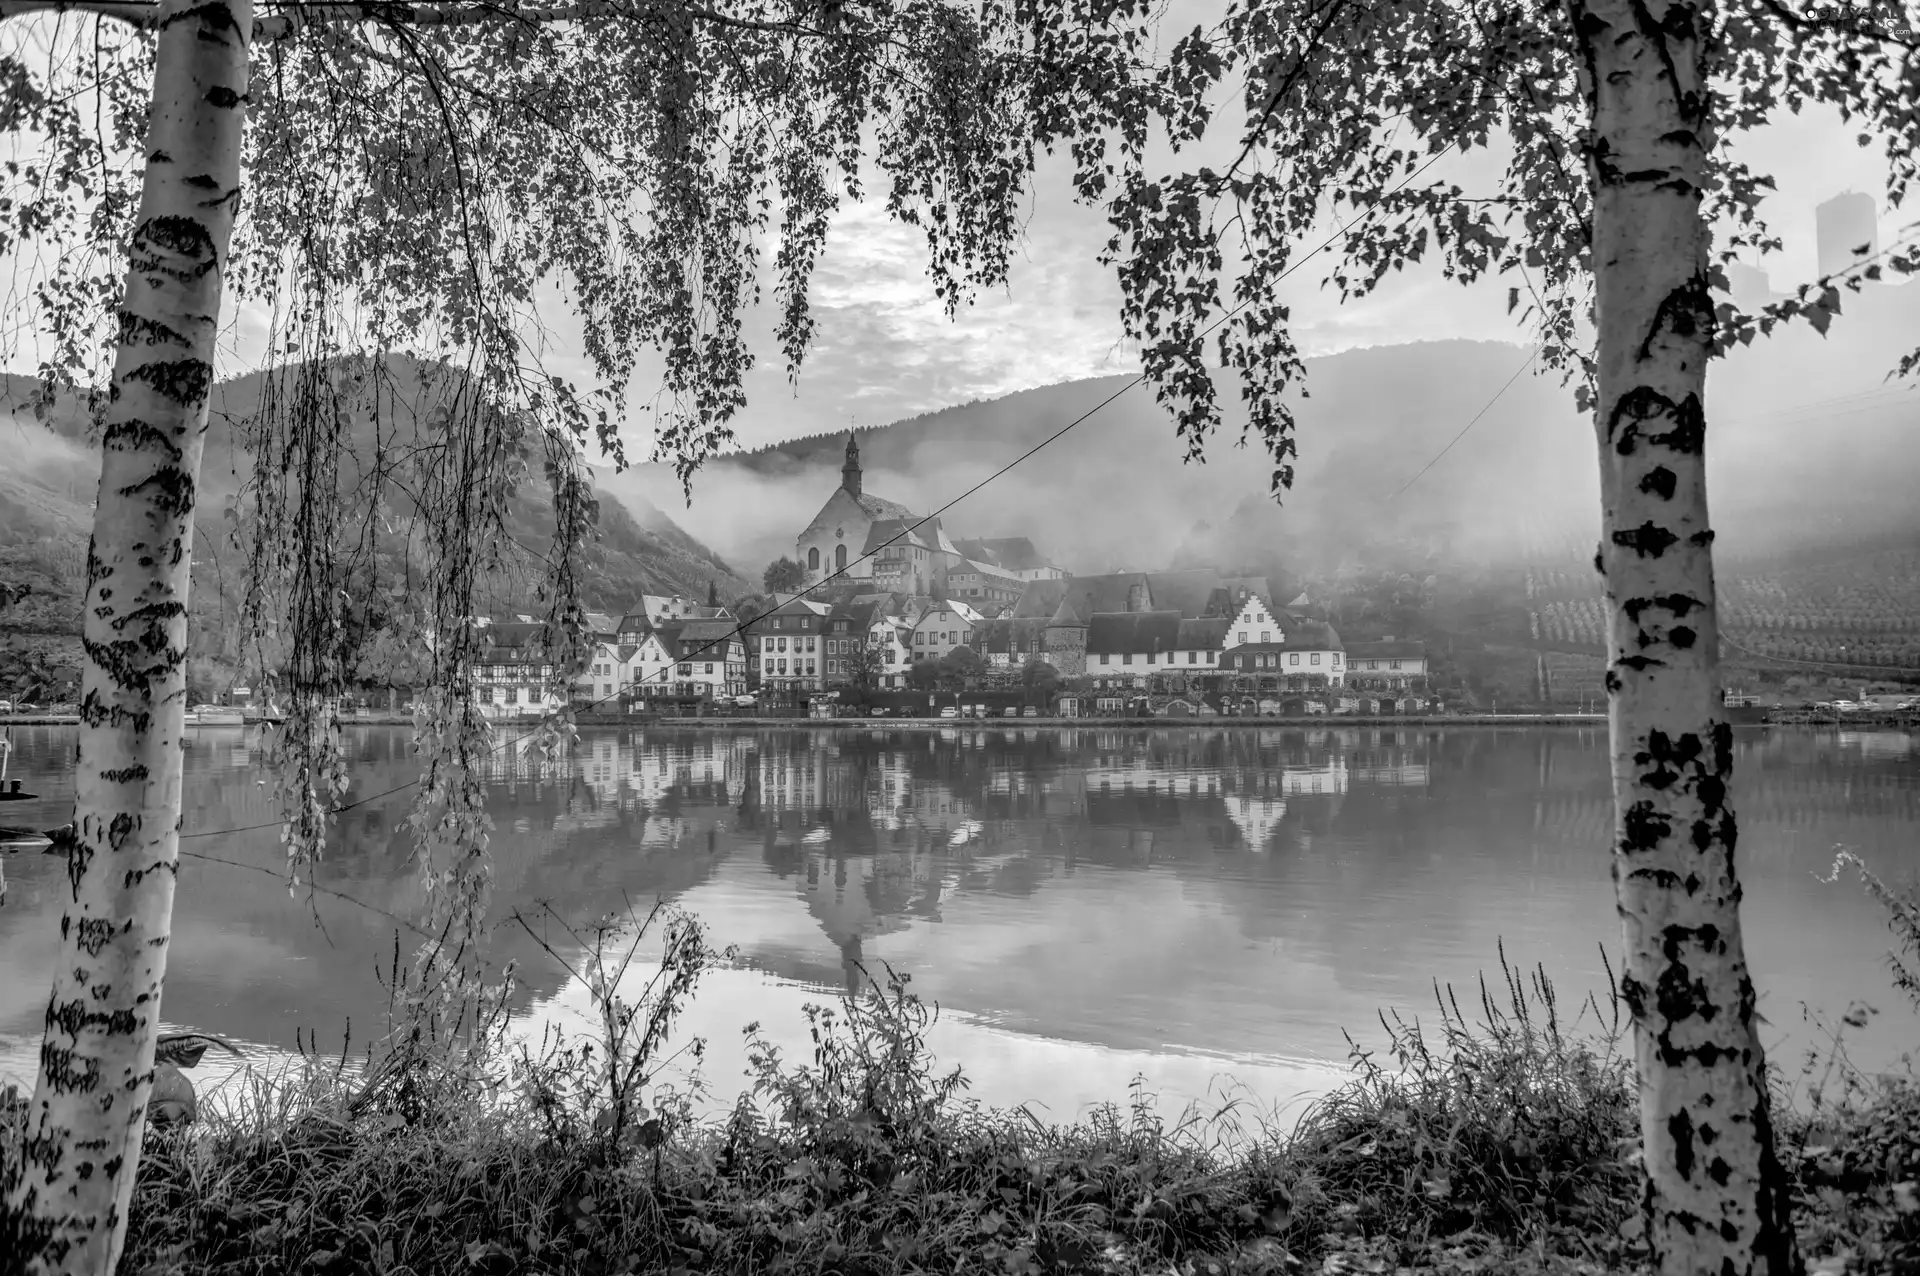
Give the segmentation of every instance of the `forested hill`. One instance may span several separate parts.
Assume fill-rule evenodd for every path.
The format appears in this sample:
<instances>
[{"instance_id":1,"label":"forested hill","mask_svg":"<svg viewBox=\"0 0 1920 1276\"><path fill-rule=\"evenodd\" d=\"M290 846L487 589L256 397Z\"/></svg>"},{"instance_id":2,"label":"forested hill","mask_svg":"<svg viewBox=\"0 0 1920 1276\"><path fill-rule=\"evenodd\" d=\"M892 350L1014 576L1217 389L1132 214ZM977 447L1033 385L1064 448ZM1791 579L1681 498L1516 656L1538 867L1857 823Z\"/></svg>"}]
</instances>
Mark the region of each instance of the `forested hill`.
<instances>
[{"instance_id":1,"label":"forested hill","mask_svg":"<svg viewBox=\"0 0 1920 1276\"><path fill-rule=\"evenodd\" d=\"M0 427L8 460L0 466L0 583L28 587L28 595L0 612L0 698L30 694L23 682L59 684L74 663L99 455L84 402L62 401L41 421L28 408L35 385L25 377L0 378ZM198 491L199 513L191 603L200 685L217 684L223 671L205 665L225 651L231 663L245 562L223 514L254 469L235 424L258 409L265 383L258 373L217 385ZM710 584L726 599L749 591L723 559L689 535L659 508L630 494L621 499L601 490L597 533L581 573L581 591L588 608L618 613L636 607L642 593L677 593L704 598ZM389 365L395 390L378 425L364 412L350 417L351 464L364 466L375 449L376 431L390 448L409 439L429 400L439 402L445 379L410 363ZM544 553L552 542L553 510L550 490L536 462L508 514L508 536L530 553ZM531 572L509 572L487 582L487 605L498 610L535 613L544 608L532 595L538 583ZM376 575L381 589L407 589L405 555L385 544L376 554ZM404 523L410 510L385 509L395 526ZM57 686L45 686L33 698L49 698Z\"/></svg>"}]
</instances>

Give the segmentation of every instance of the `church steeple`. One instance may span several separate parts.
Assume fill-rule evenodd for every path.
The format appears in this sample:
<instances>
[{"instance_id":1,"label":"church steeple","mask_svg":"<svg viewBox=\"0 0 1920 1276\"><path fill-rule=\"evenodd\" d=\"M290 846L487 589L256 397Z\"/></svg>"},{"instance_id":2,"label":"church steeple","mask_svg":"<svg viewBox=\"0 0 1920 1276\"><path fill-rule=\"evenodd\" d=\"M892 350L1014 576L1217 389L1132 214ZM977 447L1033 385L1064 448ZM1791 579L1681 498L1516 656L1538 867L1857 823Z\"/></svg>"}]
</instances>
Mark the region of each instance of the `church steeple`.
<instances>
[{"instance_id":1,"label":"church steeple","mask_svg":"<svg viewBox=\"0 0 1920 1276\"><path fill-rule=\"evenodd\" d=\"M858 448L854 433L850 429L846 450L845 461L843 467L843 488L851 495L857 498L861 495L861 469Z\"/></svg>"}]
</instances>

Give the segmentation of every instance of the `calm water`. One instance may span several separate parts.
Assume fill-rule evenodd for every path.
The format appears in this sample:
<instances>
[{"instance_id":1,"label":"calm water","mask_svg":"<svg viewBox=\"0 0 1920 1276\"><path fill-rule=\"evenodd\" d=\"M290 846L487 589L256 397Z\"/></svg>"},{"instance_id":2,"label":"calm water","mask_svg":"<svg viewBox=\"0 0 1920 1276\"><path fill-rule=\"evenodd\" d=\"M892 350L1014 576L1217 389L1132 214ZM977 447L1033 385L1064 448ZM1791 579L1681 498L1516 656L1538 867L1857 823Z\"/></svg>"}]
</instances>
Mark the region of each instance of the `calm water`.
<instances>
[{"instance_id":1,"label":"calm water","mask_svg":"<svg viewBox=\"0 0 1920 1276\"><path fill-rule=\"evenodd\" d=\"M711 1040L704 1075L722 1101L739 1091L740 1028L752 1019L799 1051L802 1004L857 978L855 963L891 962L946 1014L935 1044L990 1102L1038 1101L1057 1117L1124 1094L1137 1074L1170 1103L1205 1096L1226 1074L1275 1104L1325 1087L1347 1061L1345 1030L1376 1044L1376 1009L1396 1006L1431 1018L1433 980L1465 984L1497 964L1496 940L1519 962L1544 964L1570 1005L1603 981L1599 946L1617 947L1607 860L1610 813L1602 732L1596 729L981 729L652 730L587 734L570 765L542 771L503 751L489 781L500 911L545 905L575 921L663 897L699 915L740 961L710 977L688 1027ZM1749 947L1776 1055L1785 1064L1808 1044L1803 1003L1836 1015L1858 997L1883 1012L1851 1045L1856 1061L1885 1066L1920 1039L1920 1025L1886 982L1884 919L1853 883L1822 884L1837 844L1851 846L1888 879L1911 882L1920 863L1920 747L1908 734L1781 731L1740 736L1737 790ZM297 1031L360 1039L383 1023L385 998L374 971L393 953L393 921L338 898L290 899L272 829L187 840L164 1005L168 1022L245 1041L259 1059L294 1047ZM31 1079L64 876L55 859L23 853L5 863L13 894L0 916L0 1075ZM405 794L348 813L319 874L323 886L401 915L421 898L400 830ZM238 729L201 729L187 748L187 834L271 820L253 741ZM72 729L17 728L15 768L44 799L6 809L8 823L62 823L71 799ZM518 1009L527 1024L579 1022L581 989L517 927L499 929L493 955L519 961ZM408 732L373 727L353 732L354 797L381 792L411 777Z\"/></svg>"}]
</instances>

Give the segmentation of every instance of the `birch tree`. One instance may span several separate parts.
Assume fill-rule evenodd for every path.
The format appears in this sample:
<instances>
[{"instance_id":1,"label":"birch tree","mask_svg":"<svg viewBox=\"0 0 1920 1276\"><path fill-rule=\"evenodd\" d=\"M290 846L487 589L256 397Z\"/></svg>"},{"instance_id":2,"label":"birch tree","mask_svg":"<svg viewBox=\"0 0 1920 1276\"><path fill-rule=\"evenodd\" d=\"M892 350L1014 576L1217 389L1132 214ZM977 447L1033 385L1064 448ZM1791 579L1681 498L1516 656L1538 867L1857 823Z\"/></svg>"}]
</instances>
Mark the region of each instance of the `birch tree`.
<instances>
[{"instance_id":1,"label":"birch tree","mask_svg":"<svg viewBox=\"0 0 1920 1276\"><path fill-rule=\"evenodd\" d=\"M1111 208L1127 324L1194 457L1221 418L1202 353L1211 334L1220 361L1238 375L1254 437L1271 455L1276 495L1292 482L1293 420L1282 395L1302 371L1279 286L1308 237L1341 225L1321 282L1347 300L1429 253L1462 282L1507 273L1510 300L1592 419L1602 480L1601 541L1594 559L1610 607L1608 693L1615 822L1612 864L1627 958L1618 989L1633 1021L1646 1181L1645 1230L1660 1270L1673 1273L1791 1272L1799 1267L1740 926L1730 730L1720 710L1712 539L1705 478L1707 364L1727 348L1801 316L1826 330L1848 285L1920 264L1911 246L1750 315L1714 297L1735 254L1778 247L1758 213L1771 181L1732 159L1728 142L1782 108L1829 102L1888 154L1893 202L1904 197L1920 151L1912 8L1877 0L1862 5L1774 0L1572 0L1528 7L1489 0L1416 0L1388 5L1295 0L1234 6L1217 28L1195 30L1175 48L1165 75L1173 140L1189 147L1205 134L1213 88L1233 80L1241 110L1238 154L1227 166L1125 174ZM1509 149L1497 191L1471 191L1428 174L1443 155L1498 144Z\"/></svg>"},{"instance_id":2,"label":"birch tree","mask_svg":"<svg viewBox=\"0 0 1920 1276\"><path fill-rule=\"evenodd\" d=\"M727 438L752 358L742 320L768 278L780 357L795 375L814 336L807 285L841 201L874 192L893 215L924 233L933 288L950 310L1005 278L1037 149L1067 137L1101 137L1137 150L1145 116L1137 81L1142 6L1034 0L711 0L591 0L558 6L195 0L3 0L0 118L10 144L0 241L25 304L7 313L9 358L34 350L49 391L97 389L103 466L87 570L84 683L70 883L26 1145L0 1252L33 1273L112 1273L122 1246L154 1066L178 848L189 589L199 475L222 326L249 303L270 316L264 346L272 364L258 403L233 424L254 464L237 517L251 546L250 630L290 672L279 781L289 862L297 874L317 856L345 775L329 701L345 683L345 582L366 563L355 518L411 518L432 684L418 700L423 773L410 819L443 932L473 925L486 900L486 819L476 767L491 744L471 688L477 591L506 556L505 511L524 484L544 481L553 496L552 548L532 555L546 597L554 688L563 692L589 651L571 576L594 519L586 447L623 461L621 397L638 374L655 375L654 448L686 477ZM557 303L578 316L591 381L583 388L545 371L541 309ZM409 376L434 391L406 438L388 434ZM375 420L373 457L355 451L356 413Z\"/></svg>"}]
</instances>

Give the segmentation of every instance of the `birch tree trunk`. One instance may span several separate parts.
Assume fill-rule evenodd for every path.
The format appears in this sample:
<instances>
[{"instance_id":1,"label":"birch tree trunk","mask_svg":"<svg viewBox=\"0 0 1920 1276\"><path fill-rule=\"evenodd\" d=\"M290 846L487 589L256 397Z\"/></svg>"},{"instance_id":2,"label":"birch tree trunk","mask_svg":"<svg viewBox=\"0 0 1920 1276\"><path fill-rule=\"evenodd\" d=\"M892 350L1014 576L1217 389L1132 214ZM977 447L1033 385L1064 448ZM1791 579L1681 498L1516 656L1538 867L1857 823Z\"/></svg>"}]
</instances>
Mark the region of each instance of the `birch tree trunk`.
<instances>
[{"instance_id":1,"label":"birch tree trunk","mask_svg":"<svg viewBox=\"0 0 1920 1276\"><path fill-rule=\"evenodd\" d=\"M83 624L85 659L69 898L61 923L61 957L50 999L21 1177L9 1197L15 1257L28 1272L111 1275L121 1254L151 1085L177 864L183 758L187 619L195 488L203 448L225 263L237 206L252 0L164 0L161 9L143 194L131 247L107 417Z\"/></svg>"},{"instance_id":2,"label":"birch tree trunk","mask_svg":"<svg viewBox=\"0 0 1920 1276\"><path fill-rule=\"evenodd\" d=\"M1651 1251L1663 1273L1786 1273L1799 1269L1784 1172L1777 1156L1753 988L1743 951L1735 864L1736 825L1729 799L1733 742L1719 702L1717 618L1705 477L1705 377L1715 321L1708 286L1710 238L1701 207L1713 126L1707 80L1710 0L1571 0L1593 127L1588 139L1598 331L1597 427L1604 511L1597 565L1604 578L1610 613L1608 688L1615 829L1613 868L1626 952L1620 991L1634 1021L1646 1182L1644 1214Z\"/></svg>"}]
</instances>

